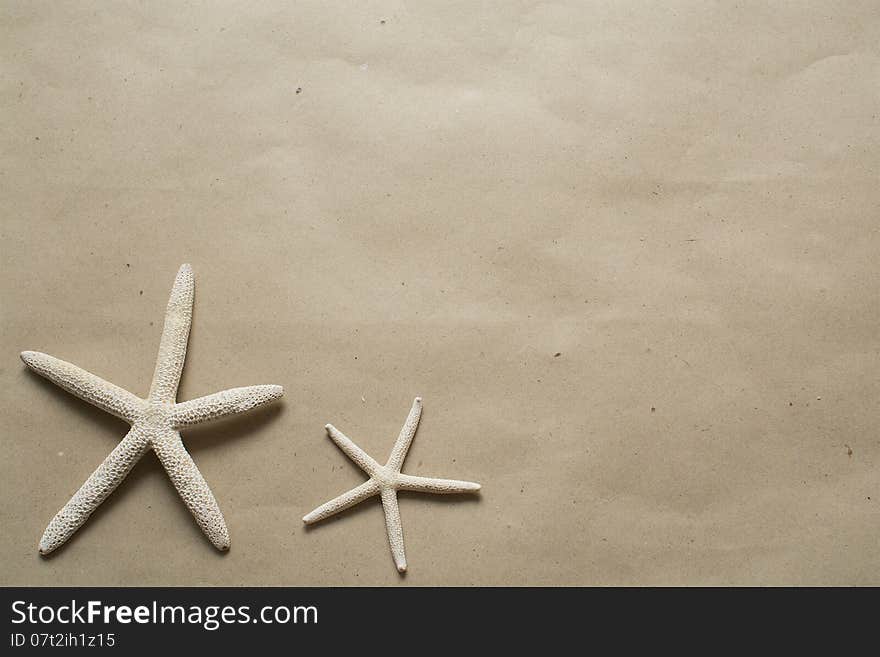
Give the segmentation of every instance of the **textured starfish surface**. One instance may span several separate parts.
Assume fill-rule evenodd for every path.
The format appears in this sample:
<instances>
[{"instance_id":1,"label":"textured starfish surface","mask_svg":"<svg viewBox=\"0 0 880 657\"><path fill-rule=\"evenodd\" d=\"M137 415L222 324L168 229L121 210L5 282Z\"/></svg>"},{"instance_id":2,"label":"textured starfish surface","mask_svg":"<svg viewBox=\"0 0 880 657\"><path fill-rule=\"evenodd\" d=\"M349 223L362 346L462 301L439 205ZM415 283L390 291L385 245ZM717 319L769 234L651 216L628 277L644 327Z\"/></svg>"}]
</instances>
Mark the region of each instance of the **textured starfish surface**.
<instances>
[{"instance_id":1,"label":"textured starfish surface","mask_svg":"<svg viewBox=\"0 0 880 657\"><path fill-rule=\"evenodd\" d=\"M336 514L374 495L380 495L385 516L387 533L393 558L398 571L403 574L407 569L401 520L397 496L397 490L417 491L436 494L467 493L480 491L480 484L466 481L422 477L403 474L401 469L418 426L422 408L422 399L417 397L385 465L380 465L340 431L330 424L325 427L329 436L344 453L370 477L368 481L318 507L302 519L308 525Z\"/></svg>"},{"instance_id":2,"label":"textured starfish surface","mask_svg":"<svg viewBox=\"0 0 880 657\"><path fill-rule=\"evenodd\" d=\"M217 549L228 550L229 536L225 521L213 494L182 442L179 429L247 411L279 398L284 392L279 385L260 385L230 389L181 403L175 401L185 358L192 317L194 279L191 267L185 263L178 271L169 300L154 374L148 397L143 399L72 364L40 352L26 351L20 355L26 366L64 389L99 408L128 422L132 428L118 445L50 522L39 543L40 554L48 554L66 542L122 481L137 461L150 449L154 450L176 489L202 530Z\"/></svg>"}]
</instances>

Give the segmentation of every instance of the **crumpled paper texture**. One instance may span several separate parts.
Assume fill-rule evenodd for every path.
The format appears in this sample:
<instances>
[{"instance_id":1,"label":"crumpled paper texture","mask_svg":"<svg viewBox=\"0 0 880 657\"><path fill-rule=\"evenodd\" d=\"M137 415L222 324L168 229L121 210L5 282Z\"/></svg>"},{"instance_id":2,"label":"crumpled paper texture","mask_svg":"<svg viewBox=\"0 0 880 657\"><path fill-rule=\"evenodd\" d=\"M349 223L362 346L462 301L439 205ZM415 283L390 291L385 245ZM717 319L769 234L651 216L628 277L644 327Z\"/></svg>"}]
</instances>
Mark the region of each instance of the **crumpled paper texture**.
<instances>
[{"instance_id":1,"label":"crumpled paper texture","mask_svg":"<svg viewBox=\"0 0 880 657\"><path fill-rule=\"evenodd\" d=\"M2 190L0 472L0 583L7 585L250 585L880 584L879 295L880 14L874 2L759 3L507 2L115 3L100 9L72 2L5 2L0 9L0 186ZM169 276L184 261L198 271L194 324L180 400L232 386L273 380L288 391L279 407L183 434L185 443L214 490L235 540L228 555L215 554L149 454L72 540L49 560L37 557L35 545L48 520L124 435L126 426L25 371L17 352L34 348L70 361L143 395L159 339ZM368 453L386 454L399 430L401 410L418 394L427 408L405 467L408 473L481 481L479 499L400 495L410 572L402 579L391 566L380 504L364 504L307 531L301 515L363 479L324 435L326 422L346 429Z\"/></svg>"}]
</instances>

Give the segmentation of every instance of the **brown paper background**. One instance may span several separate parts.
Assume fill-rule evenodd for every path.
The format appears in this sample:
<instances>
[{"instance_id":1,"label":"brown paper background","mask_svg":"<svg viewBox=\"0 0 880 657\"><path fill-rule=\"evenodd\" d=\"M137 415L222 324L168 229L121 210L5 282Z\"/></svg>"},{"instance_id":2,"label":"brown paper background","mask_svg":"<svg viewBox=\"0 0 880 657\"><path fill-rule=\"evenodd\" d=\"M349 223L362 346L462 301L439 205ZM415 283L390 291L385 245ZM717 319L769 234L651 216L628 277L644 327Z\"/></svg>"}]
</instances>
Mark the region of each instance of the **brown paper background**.
<instances>
[{"instance_id":1,"label":"brown paper background","mask_svg":"<svg viewBox=\"0 0 880 657\"><path fill-rule=\"evenodd\" d=\"M2 419L0 583L41 585L880 584L878 201L880 197L880 12L875 2L755 3L542 2L112 3L5 2L0 8L2 245ZM148 389L170 285L181 262L192 262L197 277L194 322L180 400L247 383L281 383L287 396L274 408L183 435L228 520L233 549L219 555L202 535L150 453L71 541L48 560L37 556L36 543L49 520L125 433L125 426L25 370L17 353L32 348L69 360L141 395ZM425 397L424 417L404 470L483 482L479 499L405 495L401 505L410 573L399 578L390 559L380 504L372 502L307 531L299 520L305 512L362 481L362 475L324 435L331 421L381 461L386 457L415 395Z\"/></svg>"}]
</instances>

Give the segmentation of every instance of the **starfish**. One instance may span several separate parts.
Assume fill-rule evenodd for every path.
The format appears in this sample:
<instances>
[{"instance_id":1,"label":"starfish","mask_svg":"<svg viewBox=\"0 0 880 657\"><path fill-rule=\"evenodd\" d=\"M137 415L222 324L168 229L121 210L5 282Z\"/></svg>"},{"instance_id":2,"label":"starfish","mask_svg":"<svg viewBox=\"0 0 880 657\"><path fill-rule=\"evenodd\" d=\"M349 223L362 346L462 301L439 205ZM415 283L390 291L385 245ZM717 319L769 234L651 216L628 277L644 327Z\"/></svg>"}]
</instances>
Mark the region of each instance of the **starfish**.
<instances>
[{"instance_id":1,"label":"starfish","mask_svg":"<svg viewBox=\"0 0 880 657\"><path fill-rule=\"evenodd\" d=\"M481 484L465 481L432 478L408 475L401 472L402 466L417 429L422 409L422 398L416 397L406 421L385 465L381 465L330 423L325 426L328 435L343 452L369 476L368 481L329 501L304 516L303 521L308 525L334 515L375 495L380 495L385 516L387 533L393 558L398 571L403 574L407 568L397 491L401 490L440 494L477 492Z\"/></svg>"},{"instance_id":2,"label":"starfish","mask_svg":"<svg viewBox=\"0 0 880 657\"><path fill-rule=\"evenodd\" d=\"M217 549L228 550L230 541L226 523L211 490L184 446L179 431L184 428L250 410L280 397L284 391L279 385L261 385L235 388L176 404L177 391L184 364L192 317L194 278L190 265L184 263L178 271L169 300L154 374L148 397L144 399L72 364L40 352L22 351L21 358L28 367L67 391L130 424L131 429L118 445L50 522L39 543L39 552L45 556L65 543L122 481L139 459L150 449L154 450L176 489L202 530Z\"/></svg>"}]
</instances>

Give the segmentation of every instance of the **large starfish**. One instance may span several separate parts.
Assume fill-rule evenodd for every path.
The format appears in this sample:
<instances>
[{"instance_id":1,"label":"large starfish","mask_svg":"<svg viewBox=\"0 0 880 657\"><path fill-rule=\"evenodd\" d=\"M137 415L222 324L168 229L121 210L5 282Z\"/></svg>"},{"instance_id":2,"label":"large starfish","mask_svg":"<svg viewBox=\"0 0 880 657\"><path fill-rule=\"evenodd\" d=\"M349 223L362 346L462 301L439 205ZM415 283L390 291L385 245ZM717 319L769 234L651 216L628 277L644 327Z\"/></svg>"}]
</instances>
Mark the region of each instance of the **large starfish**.
<instances>
[{"instance_id":1,"label":"large starfish","mask_svg":"<svg viewBox=\"0 0 880 657\"><path fill-rule=\"evenodd\" d=\"M154 374L148 397L143 399L72 364L40 352L24 351L20 356L28 367L73 394L101 409L128 422L132 428L118 445L50 522L39 543L40 554L48 554L66 542L121 482L139 459L150 449L154 450L176 489L202 530L217 549L229 549L229 535L225 521L213 494L182 442L179 430L200 423L247 411L278 398L284 393L279 385L260 385L230 389L177 404L176 396L183 367L191 324L195 277L189 264L183 264L178 271L169 300Z\"/></svg>"},{"instance_id":2,"label":"large starfish","mask_svg":"<svg viewBox=\"0 0 880 657\"><path fill-rule=\"evenodd\" d=\"M342 451L370 477L368 481L329 501L304 516L303 521L309 525L336 514L374 495L380 495L385 515L387 533L393 558L398 571L403 574L407 569L401 520L397 496L397 490L404 490L440 494L475 492L480 490L480 484L466 481L422 477L403 474L401 469L417 429L422 409L422 398L416 397L407 419L385 465L380 465L340 431L330 424L325 427L329 436Z\"/></svg>"}]
</instances>

